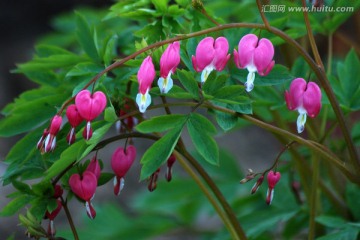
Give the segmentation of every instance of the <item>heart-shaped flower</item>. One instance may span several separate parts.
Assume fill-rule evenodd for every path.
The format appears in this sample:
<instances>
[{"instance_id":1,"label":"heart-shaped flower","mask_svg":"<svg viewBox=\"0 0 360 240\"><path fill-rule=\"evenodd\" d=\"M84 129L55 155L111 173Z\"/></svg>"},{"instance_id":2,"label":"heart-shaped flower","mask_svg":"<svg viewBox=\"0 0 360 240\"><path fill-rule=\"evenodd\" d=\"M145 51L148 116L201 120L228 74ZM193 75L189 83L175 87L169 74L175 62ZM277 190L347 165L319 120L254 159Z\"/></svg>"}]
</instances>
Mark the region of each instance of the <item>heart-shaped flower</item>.
<instances>
[{"instance_id":1,"label":"heart-shaped flower","mask_svg":"<svg viewBox=\"0 0 360 240\"><path fill-rule=\"evenodd\" d=\"M84 120L78 111L76 105L74 104L70 105L69 105L66 111L66 115L68 119L69 124L71 125L71 129L67 136L67 140L68 144L70 144L74 143L76 139L75 134L75 128Z\"/></svg>"},{"instance_id":2,"label":"heart-shaped flower","mask_svg":"<svg viewBox=\"0 0 360 240\"><path fill-rule=\"evenodd\" d=\"M97 179L94 173L93 173L89 171L85 171L81 176L78 174L74 174L70 177L69 182L70 187L76 196L85 201L86 210L88 215L91 219L95 219L96 213L94 209L91 204L91 200L95 194L96 189L97 185Z\"/></svg>"},{"instance_id":3,"label":"heart-shaped flower","mask_svg":"<svg viewBox=\"0 0 360 240\"><path fill-rule=\"evenodd\" d=\"M107 100L105 94L100 91L98 91L92 94L87 90L82 90L76 95L75 102L76 107L82 118L86 120L87 122L86 126L84 129L83 136L86 140L90 139L92 135L92 131L90 121L94 120L94 119L102 113L106 106L107 102Z\"/></svg>"},{"instance_id":4,"label":"heart-shaped flower","mask_svg":"<svg viewBox=\"0 0 360 240\"><path fill-rule=\"evenodd\" d=\"M280 172L269 171L268 176L267 174L268 188L266 202L269 206L271 204L274 194L274 190L275 186L279 181L281 177L281 176Z\"/></svg>"},{"instance_id":5,"label":"heart-shaped flower","mask_svg":"<svg viewBox=\"0 0 360 240\"><path fill-rule=\"evenodd\" d=\"M115 175L114 182L114 193L115 195L119 195L124 185L124 178L123 178L130 168L134 161L136 157L136 148L132 145L128 146L125 151L122 147L117 148L114 153L113 153L111 162L111 166L116 176Z\"/></svg>"}]
</instances>

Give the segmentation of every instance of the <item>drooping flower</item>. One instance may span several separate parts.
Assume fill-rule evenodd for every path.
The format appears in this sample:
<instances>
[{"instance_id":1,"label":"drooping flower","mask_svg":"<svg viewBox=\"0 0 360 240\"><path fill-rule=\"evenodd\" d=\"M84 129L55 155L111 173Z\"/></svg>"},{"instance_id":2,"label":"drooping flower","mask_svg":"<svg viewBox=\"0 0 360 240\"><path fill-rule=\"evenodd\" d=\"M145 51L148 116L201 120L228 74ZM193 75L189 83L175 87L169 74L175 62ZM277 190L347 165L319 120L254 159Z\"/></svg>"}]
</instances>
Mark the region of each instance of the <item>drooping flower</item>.
<instances>
[{"instance_id":1,"label":"drooping flower","mask_svg":"<svg viewBox=\"0 0 360 240\"><path fill-rule=\"evenodd\" d=\"M269 206L271 204L274 194L274 188L275 186L279 181L281 177L281 176L280 172L278 172L270 171L267 176L268 186L266 202Z\"/></svg>"},{"instance_id":2,"label":"drooping flower","mask_svg":"<svg viewBox=\"0 0 360 240\"><path fill-rule=\"evenodd\" d=\"M44 144L44 149L43 147L44 152L54 151L56 144L56 136L60 129L62 122L62 117L59 115L55 115L52 119L50 125L49 130L48 128L48 133L45 139Z\"/></svg>"},{"instance_id":3,"label":"drooping flower","mask_svg":"<svg viewBox=\"0 0 360 240\"><path fill-rule=\"evenodd\" d=\"M297 130L299 134L304 131L307 116L310 116L312 118L316 117L319 113L321 108L321 95L322 97L321 91L319 87L315 82L311 82L307 83L304 79L300 78L295 78L292 82L290 86L290 90L285 92L285 98L287 106L289 110L297 110L299 114L297 121Z\"/></svg>"},{"instance_id":4,"label":"drooping flower","mask_svg":"<svg viewBox=\"0 0 360 240\"><path fill-rule=\"evenodd\" d=\"M149 178L148 189L151 193L152 192L157 188L157 181L160 170L160 168L158 168Z\"/></svg>"},{"instance_id":5,"label":"drooping flower","mask_svg":"<svg viewBox=\"0 0 360 240\"><path fill-rule=\"evenodd\" d=\"M83 119L77 109L76 105L74 104L70 105L69 105L66 111L66 115L68 119L70 126L71 124L71 129L67 136L67 141L69 145L75 142L76 138L75 129L83 120Z\"/></svg>"},{"instance_id":6,"label":"drooping flower","mask_svg":"<svg viewBox=\"0 0 360 240\"><path fill-rule=\"evenodd\" d=\"M245 83L246 92L250 92L254 87L255 73L256 72L261 76L266 76L272 69L275 63L273 60L274 53L274 49L273 45L269 39L263 38L259 40L257 36L253 34L246 34L239 42L238 47L238 51L234 50L234 60L237 67L241 69L247 68L248 72L247 80Z\"/></svg>"},{"instance_id":7,"label":"drooping flower","mask_svg":"<svg viewBox=\"0 0 360 240\"><path fill-rule=\"evenodd\" d=\"M55 225L54 224L54 220L61 210L62 208L62 204L60 200L56 200L57 202L57 207L52 212L46 211L45 216L45 217L49 219L49 222L47 231L50 236L54 237L56 233Z\"/></svg>"},{"instance_id":8,"label":"drooping flower","mask_svg":"<svg viewBox=\"0 0 360 240\"><path fill-rule=\"evenodd\" d=\"M256 183L254 185L251 190L251 194L254 194L259 188L263 182L264 178L264 175L261 175L258 179Z\"/></svg>"},{"instance_id":9,"label":"drooping flower","mask_svg":"<svg viewBox=\"0 0 360 240\"><path fill-rule=\"evenodd\" d=\"M119 133L124 133L128 131L132 131L135 125L137 125L138 121L138 119L137 118L133 116L129 116L125 118L122 117L132 111L132 105L133 107L132 101L127 98L125 98L125 102L123 106L119 112L119 116L122 120L117 121L116 125L116 129L117 129Z\"/></svg>"},{"instance_id":10,"label":"drooping flower","mask_svg":"<svg viewBox=\"0 0 360 240\"><path fill-rule=\"evenodd\" d=\"M171 89L173 85L173 81L171 77L171 74L175 73L177 67L180 62L180 43L177 41L169 45L165 51L162 55L160 59L160 77L158 80L158 84L161 93L166 93Z\"/></svg>"},{"instance_id":11,"label":"drooping flower","mask_svg":"<svg viewBox=\"0 0 360 240\"><path fill-rule=\"evenodd\" d=\"M97 180L99 180L101 173L101 168L98 160L96 155L95 155L90 162L86 169L86 171L90 171L91 172L96 176Z\"/></svg>"},{"instance_id":12,"label":"drooping flower","mask_svg":"<svg viewBox=\"0 0 360 240\"><path fill-rule=\"evenodd\" d=\"M215 40L211 37L207 37L200 41L197 47L195 56L192 56L192 63L195 71L200 72L202 71L201 78L201 83L204 83L212 71L215 69L218 71L222 71L226 65L226 64L230 57L230 54L228 54L229 45L227 39L224 37L220 37Z\"/></svg>"},{"instance_id":13,"label":"drooping flower","mask_svg":"<svg viewBox=\"0 0 360 240\"><path fill-rule=\"evenodd\" d=\"M69 184L72 191L76 196L85 201L85 205L87 214L89 218L94 219L96 215L96 212L91 203L92 198L94 197L97 185L97 179L94 173L93 173L89 171L85 171L81 176L78 174L73 174L69 179Z\"/></svg>"},{"instance_id":14,"label":"drooping flower","mask_svg":"<svg viewBox=\"0 0 360 240\"><path fill-rule=\"evenodd\" d=\"M75 103L76 107L82 118L86 120L87 122L86 126L84 129L83 133L83 137L87 140L91 139L92 133L91 124L90 122L100 115L106 107L107 101L106 97L104 93L100 91L98 91L92 94L87 90L82 90L76 95L75 99Z\"/></svg>"},{"instance_id":15,"label":"drooping flower","mask_svg":"<svg viewBox=\"0 0 360 240\"><path fill-rule=\"evenodd\" d=\"M172 178L172 167L176 160L176 158L174 154L171 154L167 161L167 168L166 172L165 177L168 182L170 182Z\"/></svg>"},{"instance_id":16,"label":"drooping flower","mask_svg":"<svg viewBox=\"0 0 360 240\"><path fill-rule=\"evenodd\" d=\"M154 65L153 64L151 56L148 56L148 57L144 59L140 67L137 75L139 86L139 92L136 97L136 103L137 103L139 107L139 112L144 113L151 102L151 97L149 93L151 86L156 74Z\"/></svg>"},{"instance_id":17,"label":"drooping flower","mask_svg":"<svg viewBox=\"0 0 360 240\"><path fill-rule=\"evenodd\" d=\"M136 157L136 148L132 145L131 145L127 147L125 151L124 152L124 148L120 147L116 149L112 156L111 162L111 166L116 176L114 178L114 193L115 195L119 195L124 186L124 177L132 165Z\"/></svg>"}]
</instances>

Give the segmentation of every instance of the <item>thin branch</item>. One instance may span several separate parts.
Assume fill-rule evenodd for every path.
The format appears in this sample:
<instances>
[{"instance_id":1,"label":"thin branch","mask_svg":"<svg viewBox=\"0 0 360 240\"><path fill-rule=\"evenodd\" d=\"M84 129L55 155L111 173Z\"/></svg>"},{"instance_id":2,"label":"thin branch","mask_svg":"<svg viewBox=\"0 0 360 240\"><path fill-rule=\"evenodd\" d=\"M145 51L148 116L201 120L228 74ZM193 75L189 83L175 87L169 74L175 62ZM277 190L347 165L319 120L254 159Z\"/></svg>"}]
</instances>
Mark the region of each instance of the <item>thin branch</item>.
<instances>
[{"instance_id":1,"label":"thin branch","mask_svg":"<svg viewBox=\"0 0 360 240\"><path fill-rule=\"evenodd\" d=\"M257 6L263 22L266 28L266 29L270 29L270 25L265 15L262 7L262 2L261 4L260 0L256 0Z\"/></svg>"},{"instance_id":2,"label":"thin branch","mask_svg":"<svg viewBox=\"0 0 360 240\"><path fill-rule=\"evenodd\" d=\"M64 200L62 196L61 195L60 199L62 203L62 205L63 207L67 218L73 234L74 238L74 240L79 240L78 234L76 228L72 219L72 217L67 205L67 201Z\"/></svg>"}]
</instances>

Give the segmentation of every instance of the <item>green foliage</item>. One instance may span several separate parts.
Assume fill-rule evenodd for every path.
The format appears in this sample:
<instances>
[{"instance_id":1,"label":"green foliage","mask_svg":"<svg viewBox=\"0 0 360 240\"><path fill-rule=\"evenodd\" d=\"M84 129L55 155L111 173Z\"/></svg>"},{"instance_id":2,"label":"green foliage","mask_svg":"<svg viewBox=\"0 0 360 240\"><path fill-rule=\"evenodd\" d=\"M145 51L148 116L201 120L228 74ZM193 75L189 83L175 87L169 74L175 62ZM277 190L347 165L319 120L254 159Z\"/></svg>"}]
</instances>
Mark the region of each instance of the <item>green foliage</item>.
<instances>
[{"instance_id":1,"label":"green foliage","mask_svg":"<svg viewBox=\"0 0 360 240\"><path fill-rule=\"evenodd\" d=\"M191 154L219 188L238 218L248 237L252 239L269 239L279 237L286 239L301 238L309 223L309 188L317 187L306 176L311 176L307 161L311 153L297 144L292 145L289 153L277 165L283 177L276 187L276 195L270 208L264 204L267 187L265 182L256 195L248 195L251 185L240 186L236 183L244 177L239 165L240 155L235 158L217 146L222 133L249 125L240 119L249 114L254 114L252 121L263 124L267 130L270 124L282 129L274 132L281 142L286 143L283 132L291 130L296 120L295 113L286 110L284 92L295 77L317 81L305 59L294 54L284 39L264 29L232 28L218 31L208 30L206 34L189 38L188 34L214 27L214 20L221 24L233 22L262 23L255 1L203 1L204 11L194 9L190 0L127 0L114 3L109 10L82 9L58 17L51 23L55 31L41 38L35 48L32 60L19 64L13 72L24 75L39 87L25 92L1 110L0 137L21 136L8 153L4 161L8 166L1 178L3 185L11 184L15 191L8 196L11 200L0 212L0 216L12 216L26 207L26 214L19 214L19 221L30 233L40 237L47 237L41 223L46 210L51 211L58 207L54 196L53 182L61 183L65 190L64 201L76 200L69 189L68 179L72 174L84 171L88 165L88 155L93 151L106 151L106 145L123 134L142 133L148 138L157 139L141 157L140 181L145 180L164 165L173 152L182 153L182 137L191 139L183 144L192 150ZM231 239L222 223L210 228L199 225L203 219L221 220L193 180L176 169L171 184L160 179L155 193L150 194L140 190L126 202L127 211L110 204L96 206L97 216L95 221L86 221L79 230L81 239L146 239L163 234L189 233L189 238L210 239ZM243 86L248 74L247 69L238 69L231 58L223 72L213 71L204 84L200 84L200 74L193 70L192 57L200 40L207 36L215 37L224 36L228 39L230 52L238 47L239 39L249 32L270 39L276 47L276 63L286 62L288 67L278 64L265 76L256 75L254 91L247 93ZM325 203L317 211L317 222L326 236L317 235L318 239L358 239L360 214L358 205L359 187L344 180L344 191L332 186L338 179L329 180L333 173L324 168L320 172L322 191L317 202ZM143 51L149 45L177 36L181 38L181 62L173 76L175 86L167 93L162 95L154 82L150 91L153 105L160 104L160 95L172 113L162 114L151 110L150 116L139 114L135 101L139 86L136 76L140 65L146 56L152 56L156 71L160 68L159 61L167 45ZM346 116L355 145L360 144L360 128L356 111L360 110L360 60L355 50L350 50L344 60L334 58L331 70L326 68L331 85ZM108 103L103 113L91 124L93 131L92 139L86 141L82 138L85 122L76 127L76 142L69 146L65 138L71 129L65 115L66 107L74 102L74 97L86 87L91 91L101 91L106 94ZM299 137L344 160L347 169L351 169L343 139L337 139L337 124L327 98L323 92L323 109L317 118L308 120L308 134ZM311 52L305 42L307 32L302 11L289 13L289 7L302 7L296 0L282 3L286 11L264 12L270 24L302 45L304 53ZM309 12L309 18L314 34L335 35L338 28L352 16L352 12ZM50 153L44 153L35 148L37 143L55 114L60 114L65 119L57 136L56 149ZM115 133L112 127L124 113L130 116L121 123L132 120L141 122L132 129L123 128ZM300 206L289 186L297 177L301 179L300 197L306 202ZM102 172L98 181L98 187L107 184L115 175L111 172ZM333 205L333 199L341 201L349 218L338 215ZM122 65L110 65L137 51L141 52ZM343 7L343 2L328 0L326 6ZM57 236L73 238L69 232L61 231ZM104 170L110 163L104 160L101 165ZM354 10L360 9L360 3L353 3ZM253 166L265 171L265 166ZM210 197L218 197L217 193L210 193ZM303 163L303 169L298 166L298 161ZM270 155L266 161L274 162ZM229 114L228 109L239 114ZM186 125L187 133L182 132ZM113 138L105 139L109 134Z\"/></svg>"}]
</instances>

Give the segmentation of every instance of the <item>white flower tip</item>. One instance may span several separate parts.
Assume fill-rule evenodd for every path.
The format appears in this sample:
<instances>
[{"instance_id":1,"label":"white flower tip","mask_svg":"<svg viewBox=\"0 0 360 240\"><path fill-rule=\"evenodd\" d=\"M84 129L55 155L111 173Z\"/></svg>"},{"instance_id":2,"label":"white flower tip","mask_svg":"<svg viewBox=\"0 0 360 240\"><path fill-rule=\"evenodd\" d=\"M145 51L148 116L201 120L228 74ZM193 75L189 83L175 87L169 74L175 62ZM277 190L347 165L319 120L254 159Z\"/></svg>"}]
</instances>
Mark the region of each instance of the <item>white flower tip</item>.
<instances>
[{"instance_id":1,"label":"white flower tip","mask_svg":"<svg viewBox=\"0 0 360 240\"><path fill-rule=\"evenodd\" d=\"M138 93L136 99L136 103L138 104L139 110L142 113L144 113L148 107L151 103L151 97L149 93L147 92L144 94Z\"/></svg>"},{"instance_id":2,"label":"white flower tip","mask_svg":"<svg viewBox=\"0 0 360 240\"><path fill-rule=\"evenodd\" d=\"M244 87L245 85L245 89L247 92L251 92L253 90L254 86L254 84L253 83L245 82Z\"/></svg>"}]
</instances>

